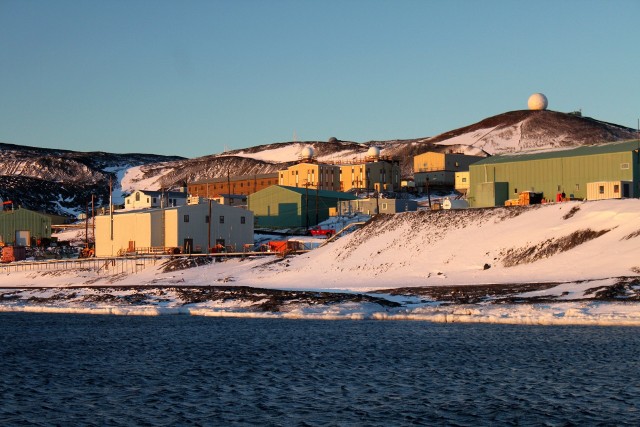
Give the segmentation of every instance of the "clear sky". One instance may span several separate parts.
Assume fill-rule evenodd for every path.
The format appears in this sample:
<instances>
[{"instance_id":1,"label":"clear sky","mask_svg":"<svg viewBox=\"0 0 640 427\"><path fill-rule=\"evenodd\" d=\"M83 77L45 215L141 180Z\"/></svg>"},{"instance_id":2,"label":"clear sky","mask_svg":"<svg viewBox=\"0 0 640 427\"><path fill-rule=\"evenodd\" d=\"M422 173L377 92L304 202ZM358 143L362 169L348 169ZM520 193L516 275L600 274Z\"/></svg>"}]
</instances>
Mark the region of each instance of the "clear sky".
<instances>
[{"instance_id":1,"label":"clear sky","mask_svg":"<svg viewBox=\"0 0 640 427\"><path fill-rule=\"evenodd\" d=\"M373 0L231 0L225 1L167 0L0 0L0 142L85 151L145 152L193 157L268 143L297 140L326 140L331 137L358 142L433 136L508 111L525 109L528 96L536 91L547 94L550 110L567 112L582 109L584 115L635 128L640 114L640 0L447 1Z\"/></svg>"}]
</instances>

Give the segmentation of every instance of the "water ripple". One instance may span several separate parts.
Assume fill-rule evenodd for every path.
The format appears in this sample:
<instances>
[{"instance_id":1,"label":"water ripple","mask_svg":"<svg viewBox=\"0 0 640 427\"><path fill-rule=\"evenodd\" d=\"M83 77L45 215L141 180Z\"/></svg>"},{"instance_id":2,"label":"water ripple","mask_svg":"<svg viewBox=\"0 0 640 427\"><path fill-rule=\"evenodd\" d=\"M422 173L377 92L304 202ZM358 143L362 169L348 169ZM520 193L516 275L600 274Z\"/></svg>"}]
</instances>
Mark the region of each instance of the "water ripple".
<instances>
[{"instance_id":1,"label":"water ripple","mask_svg":"<svg viewBox=\"0 0 640 427\"><path fill-rule=\"evenodd\" d=\"M272 426L505 425L638 425L640 421L637 399L640 388L638 377L640 341L634 328L546 327L498 325L433 324L419 322L313 321L207 318L181 316L152 318L0 313L0 417L5 425L97 425L112 426L239 425Z\"/></svg>"}]
</instances>

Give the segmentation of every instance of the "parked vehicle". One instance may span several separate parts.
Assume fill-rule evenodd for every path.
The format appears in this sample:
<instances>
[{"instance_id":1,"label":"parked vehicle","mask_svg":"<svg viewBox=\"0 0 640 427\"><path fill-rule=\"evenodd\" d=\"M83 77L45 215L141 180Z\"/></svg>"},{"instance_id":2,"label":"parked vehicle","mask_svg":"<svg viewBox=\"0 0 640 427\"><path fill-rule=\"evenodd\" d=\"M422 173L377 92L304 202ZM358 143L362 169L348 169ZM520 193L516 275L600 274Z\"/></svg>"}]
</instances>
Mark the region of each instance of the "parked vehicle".
<instances>
[{"instance_id":1,"label":"parked vehicle","mask_svg":"<svg viewBox=\"0 0 640 427\"><path fill-rule=\"evenodd\" d=\"M327 228L324 229L318 226L316 226L308 230L308 234L314 236L326 236L324 237L329 238L334 235L335 235L335 229Z\"/></svg>"}]
</instances>

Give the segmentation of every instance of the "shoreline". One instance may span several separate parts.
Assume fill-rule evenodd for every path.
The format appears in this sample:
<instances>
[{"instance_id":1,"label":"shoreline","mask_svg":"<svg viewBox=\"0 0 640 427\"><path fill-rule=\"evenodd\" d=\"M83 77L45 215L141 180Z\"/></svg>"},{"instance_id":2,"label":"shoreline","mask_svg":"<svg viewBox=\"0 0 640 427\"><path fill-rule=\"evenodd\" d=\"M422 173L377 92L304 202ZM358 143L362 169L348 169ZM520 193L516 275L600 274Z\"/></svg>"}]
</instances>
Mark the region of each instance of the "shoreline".
<instances>
[{"instance_id":1,"label":"shoreline","mask_svg":"<svg viewBox=\"0 0 640 427\"><path fill-rule=\"evenodd\" d=\"M401 307L393 309L379 307L373 307L371 303L326 305L300 305L285 311L272 312L247 310L239 306L222 308L193 306L163 307L149 305L141 306L63 306L41 305L0 305L0 313L84 314L89 315L134 316L194 316L224 318L318 320L332 321L341 320L366 321L403 321L437 323L469 323L551 326L640 326L640 304L628 302L599 302L585 303L532 304L527 303L508 305L453 305L433 307Z\"/></svg>"}]
</instances>

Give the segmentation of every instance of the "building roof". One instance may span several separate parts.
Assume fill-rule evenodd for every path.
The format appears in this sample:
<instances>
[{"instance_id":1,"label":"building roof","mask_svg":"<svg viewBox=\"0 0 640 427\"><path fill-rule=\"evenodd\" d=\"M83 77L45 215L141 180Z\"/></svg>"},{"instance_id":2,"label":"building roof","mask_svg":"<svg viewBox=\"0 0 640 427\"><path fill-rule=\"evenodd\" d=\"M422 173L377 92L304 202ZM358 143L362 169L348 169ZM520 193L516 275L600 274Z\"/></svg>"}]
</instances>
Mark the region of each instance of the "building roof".
<instances>
[{"instance_id":1,"label":"building roof","mask_svg":"<svg viewBox=\"0 0 640 427\"><path fill-rule=\"evenodd\" d=\"M137 192L140 192L146 195L148 195L154 197L162 197L163 195L167 197L182 197L186 198L188 195L186 192L170 191L161 192L163 191L141 190L136 190L131 193L128 197L132 195Z\"/></svg>"},{"instance_id":2,"label":"building roof","mask_svg":"<svg viewBox=\"0 0 640 427\"><path fill-rule=\"evenodd\" d=\"M471 166L501 163L508 163L526 161L574 157L634 151L640 149L640 140L630 140L632 141L613 142L601 145L585 146L581 146L573 149L526 154L508 154L489 157L474 163Z\"/></svg>"},{"instance_id":3,"label":"building roof","mask_svg":"<svg viewBox=\"0 0 640 427\"><path fill-rule=\"evenodd\" d=\"M287 190L303 195L309 194L315 197L316 193L320 197L333 198L338 199L349 200L356 199L356 196L349 193L335 191L323 190L317 190L314 188L309 188L308 190L304 187L295 187L287 186L275 185L271 187L277 187L282 189Z\"/></svg>"},{"instance_id":4,"label":"building roof","mask_svg":"<svg viewBox=\"0 0 640 427\"><path fill-rule=\"evenodd\" d=\"M216 178L209 179L189 182L188 184L191 185L203 184L212 183L217 183L230 181L232 182L244 180L265 179L278 178L278 172L273 172L275 173L259 174L249 175L235 176Z\"/></svg>"}]
</instances>

